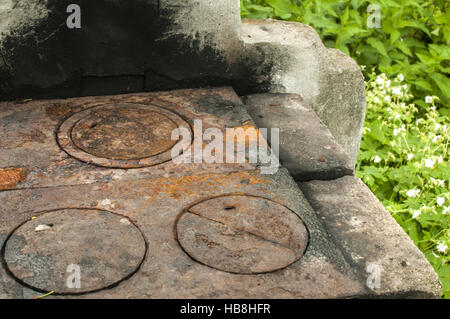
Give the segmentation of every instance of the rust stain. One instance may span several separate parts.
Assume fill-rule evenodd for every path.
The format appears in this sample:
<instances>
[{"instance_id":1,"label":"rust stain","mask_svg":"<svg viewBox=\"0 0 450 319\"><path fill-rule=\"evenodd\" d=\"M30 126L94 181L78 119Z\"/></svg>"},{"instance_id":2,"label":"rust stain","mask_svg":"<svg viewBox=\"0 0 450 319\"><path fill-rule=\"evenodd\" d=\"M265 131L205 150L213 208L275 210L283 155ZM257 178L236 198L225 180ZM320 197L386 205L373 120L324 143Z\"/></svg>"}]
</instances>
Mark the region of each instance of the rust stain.
<instances>
[{"instance_id":1,"label":"rust stain","mask_svg":"<svg viewBox=\"0 0 450 319\"><path fill-rule=\"evenodd\" d=\"M165 193L174 198L178 198L184 195L193 196L197 195L199 189L217 190L226 185L235 184L240 187L242 182L248 185L266 185L272 183L273 181L255 173L251 172L246 172L236 172L228 175L216 174L195 175L174 177L162 178L157 178L150 181L149 188L153 190L157 193Z\"/></svg>"},{"instance_id":2,"label":"rust stain","mask_svg":"<svg viewBox=\"0 0 450 319\"><path fill-rule=\"evenodd\" d=\"M68 106L63 104L55 104L48 106L46 109L46 115L52 119L54 120L58 120L62 118L64 115L68 114L71 110L72 109Z\"/></svg>"},{"instance_id":3,"label":"rust stain","mask_svg":"<svg viewBox=\"0 0 450 319\"><path fill-rule=\"evenodd\" d=\"M24 132L19 133L19 137L21 141L21 143L16 147L20 147L27 143L37 142L38 143L42 144L46 142L46 135L41 131L37 129L33 129L30 133L22 133Z\"/></svg>"},{"instance_id":4,"label":"rust stain","mask_svg":"<svg viewBox=\"0 0 450 319\"><path fill-rule=\"evenodd\" d=\"M7 168L0 168L0 190L5 190L13 188L23 179L27 176L26 175L23 167L9 167Z\"/></svg>"},{"instance_id":5,"label":"rust stain","mask_svg":"<svg viewBox=\"0 0 450 319\"><path fill-rule=\"evenodd\" d=\"M226 131L224 138L224 142L231 141L235 143L244 143L247 148L251 142L257 142L260 134L258 128L253 124L249 124L245 121L242 126L235 127Z\"/></svg>"},{"instance_id":6,"label":"rust stain","mask_svg":"<svg viewBox=\"0 0 450 319\"><path fill-rule=\"evenodd\" d=\"M84 151L98 157L119 160L137 160L156 155L168 150L175 145L176 141L171 140L171 132L177 127L176 124L163 114L151 111L143 113L141 109L134 109L128 106L110 110L94 111L88 116L78 121L72 129L72 137L74 144Z\"/></svg>"}]
</instances>

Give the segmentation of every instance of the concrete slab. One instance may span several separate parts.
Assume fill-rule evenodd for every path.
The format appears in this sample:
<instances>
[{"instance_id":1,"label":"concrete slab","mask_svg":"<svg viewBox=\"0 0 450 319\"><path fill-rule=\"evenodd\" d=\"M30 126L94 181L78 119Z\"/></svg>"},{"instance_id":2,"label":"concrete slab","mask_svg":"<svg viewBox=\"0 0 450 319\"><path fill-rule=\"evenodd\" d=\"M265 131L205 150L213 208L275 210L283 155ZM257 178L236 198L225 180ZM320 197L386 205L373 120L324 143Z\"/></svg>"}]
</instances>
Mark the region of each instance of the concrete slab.
<instances>
[{"instance_id":1,"label":"concrete slab","mask_svg":"<svg viewBox=\"0 0 450 319\"><path fill-rule=\"evenodd\" d=\"M260 88L252 92L291 93L299 94L327 126L337 141L347 152L355 164L359 150L366 108L364 79L360 69L356 62L339 50L326 48L323 44L317 32L310 26L296 22L267 19L263 20L244 19L241 28L241 37L244 42L245 51L249 61L253 61L250 76L256 83L260 83Z\"/></svg>"},{"instance_id":2,"label":"concrete slab","mask_svg":"<svg viewBox=\"0 0 450 319\"><path fill-rule=\"evenodd\" d=\"M314 112L303 100L298 94L282 94L268 93L250 95L243 98L247 110L258 127L265 128L279 128L280 132L279 151L280 160L283 166L288 169L292 176L298 181L335 179L342 176L355 174L351 158L335 140L328 129Z\"/></svg>"},{"instance_id":3,"label":"concrete slab","mask_svg":"<svg viewBox=\"0 0 450 319\"><path fill-rule=\"evenodd\" d=\"M375 277L369 296L378 297L425 298L441 298L441 285L437 275L422 253L362 181L352 176L347 176L333 181L314 181L298 184L302 190L326 228L332 239L342 250L348 262L363 275L368 276L368 272L381 277L378 285Z\"/></svg>"}]
</instances>

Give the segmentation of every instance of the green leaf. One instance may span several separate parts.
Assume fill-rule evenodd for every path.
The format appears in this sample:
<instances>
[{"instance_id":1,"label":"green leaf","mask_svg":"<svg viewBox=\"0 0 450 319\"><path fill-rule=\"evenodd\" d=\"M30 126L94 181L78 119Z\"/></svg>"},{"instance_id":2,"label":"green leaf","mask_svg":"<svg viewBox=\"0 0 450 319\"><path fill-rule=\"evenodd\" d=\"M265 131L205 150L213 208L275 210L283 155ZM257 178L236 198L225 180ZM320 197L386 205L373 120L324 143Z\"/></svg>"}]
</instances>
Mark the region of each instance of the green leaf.
<instances>
[{"instance_id":1,"label":"green leaf","mask_svg":"<svg viewBox=\"0 0 450 319\"><path fill-rule=\"evenodd\" d=\"M423 78L421 78L415 81L414 82L415 85L427 91L432 91L432 87L429 82L425 79Z\"/></svg>"},{"instance_id":2,"label":"green leaf","mask_svg":"<svg viewBox=\"0 0 450 319\"><path fill-rule=\"evenodd\" d=\"M349 5L347 5L345 9L343 14L341 15L340 20L341 26L345 26L347 24L349 17Z\"/></svg>"},{"instance_id":3,"label":"green leaf","mask_svg":"<svg viewBox=\"0 0 450 319\"><path fill-rule=\"evenodd\" d=\"M447 295L447 298L450 298L450 265L448 264L447 264L440 267L437 272L440 280L442 282L443 290L444 295Z\"/></svg>"},{"instance_id":4,"label":"green leaf","mask_svg":"<svg viewBox=\"0 0 450 319\"><path fill-rule=\"evenodd\" d=\"M429 36L431 36L431 34L429 30L427 28L425 24L420 21L416 20L400 20L397 27L400 28L406 27L410 27L421 30Z\"/></svg>"},{"instance_id":5,"label":"green leaf","mask_svg":"<svg viewBox=\"0 0 450 319\"><path fill-rule=\"evenodd\" d=\"M432 56L427 53L416 53L417 56L421 62L425 63L425 64L430 66L431 65L439 64L440 62L438 59Z\"/></svg>"},{"instance_id":6,"label":"green leaf","mask_svg":"<svg viewBox=\"0 0 450 319\"><path fill-rule=\"evenodd\" d=\"M369 45L373 47L378 52L382 55L388 58L389 58L389 56L387 52L384 43L379 40L375 38L371 37L366 40L366 41Z\"/></svg>"},{"instance_id":7,"label":"green leaf","mask_svg":"<svg viewBox=\"0 0 450 319\"><path fill-rule=\"evenodd\" d=\"M274 8L276 13L276 15L280 16L283 19L289 19L292 15L292 6L290 1L286 0L266 0L268 4Z\"/></svg>"},{"instance_id":8,"label":"green leaf","mask_svg":"<svg viewBox=\"0 0 450 319\"><path fill-rule=\"evenodd\" d=\"M401 41L397 41L394 43L394 47L395 46L401 50L402 52L410 57L414 56L410 49L405 43L406 42Z\"/></svg>"},{"instance_id":9,"label":"green leaf","mask_svg":"<svg viewBox=\"0 0 450 319\"><path fill-rule=\"evenodd\" d=\"M447 77L439 73L433 73L429 75L434 81L446 97L450 98L450 79Z\"/></svg>"},{"instance_id":10,"label":"green leaf","mask_svg":"<svg viewBox=\"0 0 450 319\"><path fill-rule=\"evenodd\" d=\"M263 19L271 17L273 17L274 12L272 7L266 7L254 4L249 4L247 5L246 6L246 10L243 14L243 17L247 18L256 19Z\"/></svg>"},{"instance_id":11,"label":"green leaf","mask_svg":"<svg viewBox=\"0 0 450 319\"><path fill-rule=\"evenodd\" d=\"M428 46L439 55L438 56L442 58L443 60L450 59L450 47L445 45L441 45L431 44Z\"/></svg>"},{"instance_id":12,"label":"green leaf","mask_svg":"<svg viewBox=\"0 0 450 319\"><path fill-rule=\"evenodd\" d=\"M400 38L401 34L399 30L396 29L394 30L390 33L390 42L391 44L394 43Z\"/></svg>"}]
</instances>

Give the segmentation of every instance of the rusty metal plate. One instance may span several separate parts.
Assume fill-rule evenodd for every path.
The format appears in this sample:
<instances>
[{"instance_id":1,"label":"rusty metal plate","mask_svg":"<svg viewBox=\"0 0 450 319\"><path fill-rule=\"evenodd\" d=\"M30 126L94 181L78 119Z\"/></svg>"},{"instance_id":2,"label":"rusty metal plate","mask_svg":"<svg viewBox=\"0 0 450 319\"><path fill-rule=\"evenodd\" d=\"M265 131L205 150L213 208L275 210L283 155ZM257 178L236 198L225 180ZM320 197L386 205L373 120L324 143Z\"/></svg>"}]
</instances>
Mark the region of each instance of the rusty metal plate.
<instances>
[{"instance_id":1,"label":"rusty metal plate","mask_svg":"<svg viewBox=\"0 0 450 319\"><path fill-rule=\"evenodd\" d=\"M77 294L96 291L113 286L130 276L137 271L144 259L146 252L146 242L140 230L126 217L103 210L85 209L63 209L45 213L19 226L10 236L4 245L3 256L9 272L22 284L43 292L53 291L60 294ZM79 268L80 286L68 284L69 272L74 265Z\"/></svg>"},{"instance_id":2,"label":"rusty metal plate","mask_svg":"<svg viewBox=\"0 0 450 319\"><path fill-rule=\"evenodd\" d=\"M337 247L333 244L306 200L285 170L280 170L278 174L262 176L258 171L243 171L231 173L214 173L198 175L193 174L168 177L156 177L126 181L120 180L82 185L11 190L0 192L0 243L2 247L8 235L16 232L15 228L37 215L33 212L54 210L64 207L84 207L115 212L128 217L139 227L149 245L145 259L138 271L115 287L79 296L83 298L241 298L335 298L359 295L362 288ZM288 208L303 220L310 234L308 247L301 259L284 268L277 271L254 275L247 274L248 269L237 267L234 257L228 259L237 271L242 270L246 274L238 274L220 270L205 265L208 260L204 259L203 264L195 260L182 250L173 229L182 227L175 222L187 206L194 212L201 209L204 214L216 212L222 203L228 205L222 214L233 212L232 206L241 204L248 208L248 215L243 220L248 222L248 231L265 230L263 236L280 233L281 244L293 248L294 253L289 253L294 259L301 254L303 242L301 232L296 235L299 218L284 207ZM5 263L0 263L0 298L32 298L43 295L34 289L29 289L13 278L5 269ZM270 264L282 258L285 262L254 270L263 271L283 266L292 261L283 256L285 250L281 249L272 253ZM102 242L103 245L115 245L120 252L129 239L120 234ZM276 220L292 221L287 228L270 227L271 216ZM264 216L264 223L258 224L259 219L252 215L259 210ZM81 264L81 287L86 287L83 282L92 276L83 275L83 268ZM299 239L291 241L282 235L290 232ZM41 274L36 270L36 275L44 280L54 276ZM43 265L34 269L49 269L43 258ZM268 209L259 208L258 203L270 205ZM230 194L214 201L205 199ZM110 254L103 253L105 262L109 262ZM225 200L234 196L239 200L229 202ZM243 197L238 194L255 195L255 200L248 196ZM11 269L13 258L9 257L8 265ZM38 224L55 223L53 219ZM127 259L121 267L129 267ZM266 198L270 200L259 202L258 198ZM62 298L54 295L45 298ZM65 275L66 269L61 266L61 270ZM33 283L37 287L49 287ZM18 257L22 256L26 252L19 252ZM51 251L46 250L45 254L50 255ZM33 278L26 278L30 284ZM219 242L215 237L207 237ZM233 219L227 223L232 226ZM217 267L212 261L209 265ZM131 267L126 273L133 272ZM296 249L294 243L300 243ZM216 248L209 249L212 253Z\"/></svg>"},{"instance_id":3,"label":"rusty metal plate","mask_svg":"<svg viewBox=\"0 0 450 319\"><path fill-rule=\"evenodd\" d=\"M53 100L33 100L23 104L12 102L0 102L0 186L0 191L9 190L109 182L115 180L128 181L156 176L169 177L191 174L205 174L257 169L258 163L194 163L180 165L172 159L168 151L173 141L167 139L167 133L173 127L172 123L181 128L188 128L192 135L179 138L188 149L182 152L182 156L191 154L192 145L187 145L196 137L210 129L218 129L225 133L227 128L245 128L251 124L250 118L236 93L230 88L209 88L207 89L190 89L162 92L149 92L109 96L82 97ZM118 115L113 112L120 109L122 104L136 111ZM196 120L201 121L201 132L190 128ZM156 117L163 121L155 121ZM82 136L77 139L78 132Z\"/></svg>"},{"instance_id":4,"label":"rusty metal plate","mask_svg":"<svg viewBox=\"0 0 450 319\"><path fill-rule=\"evenodd\" d=\"M172 132L178 128L185 128L190 130L190 126L179 115L160 107L130 103L116 103L97 106L74 114L62 123L57 132L58 143L68 154L82 161L95 164L100 166L122 168L135 168L153 166L171 160L171 149L179 140L171 140ZM189 146L188 142L183 149L186 150Z\"/></svg>"},{"instance_id":5,"label":"rusty metal plate","mask_svg":"<svg viewBox=\"0 0 450 319\"><path fill-rule=\"evenodd\" d=\"M196 261L216 269L238 274L253 274L270 272L284 268L299 260L303 256L308 244L308 232L302 220L293 212L282 205L264 198L242 195L236 196L224 196L206 200L189 208L181 214L176 226L176 236L184 251Z\"/></svg>"},{"instance_id":6,"label":"rusty metal plate","mask_svg":"<svg viewBox=\"0 0 450 319\"><path fill-rule=\"evenodd\" d=\"M57 130L75 116L82 116L69 125L66 138L88 161L102 155L100 145L91 148L72 138L78 132L89 141L99 137L109 143L121 136L128 138L132 134L142 134L128 129L126 134L109 137L109 132L116 126L105 123L107 133L97 132L95 109L109 105L115 110L122 104L153 106L159 111L148 108L142 114L158 113L165 122L165 116L177 126L181 125L160 110L179 115L193 126L196 120L202 120L202 133L213 128L226 132L226 128L246 127L252 123L236 93L230 88L199 89L53 100L31 101L20 105L13 102L0 103L0 243L3 250L0 265L0 298L34 298L49 290L59 292L45 298L68 298L79 292L78 298L335 298L359 295L364 289L336 245L331 241L311 207L286 170L281 168L275 175L262 175L258 164L203 163L179 164L172 160L153 166L131 169L90 165L71 156L57 144ZM68 264L79 264L81 272L81 290L74 290L66 286ZM143 128L148 123L131 112L122 116L124 125ZM116 158L126 158L133 145L121 145L115 151ZM143 150L139 156L150 156L158 152L140 142ZM54 232L60 221L67 233ZM135 157L131 160L105 158L105 161L140 161ZM114 119L114 114L107 110L99 113ZM221 233L220 220L228 229ZM165 147L165 139L156 139ZM145 250L145 240L151 245ZM214 246L214 241L225 247Z\"/></svg>"}]
</instances>

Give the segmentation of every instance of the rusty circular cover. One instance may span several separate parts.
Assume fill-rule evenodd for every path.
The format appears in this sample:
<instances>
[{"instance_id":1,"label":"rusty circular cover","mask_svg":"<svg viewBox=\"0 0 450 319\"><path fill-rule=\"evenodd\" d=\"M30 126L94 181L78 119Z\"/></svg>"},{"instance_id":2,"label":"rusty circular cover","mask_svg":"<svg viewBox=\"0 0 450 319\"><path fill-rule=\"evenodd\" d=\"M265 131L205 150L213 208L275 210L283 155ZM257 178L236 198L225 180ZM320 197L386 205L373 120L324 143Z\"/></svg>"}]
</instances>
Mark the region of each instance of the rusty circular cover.
<instances>
[{"instance_id":1,"label":"rusty circular cover","mask_svg":"<svg viewBox=\"0 0 450 319\"><path fill-rule=\"evenodd\" d=\"M172 133L176 128L186 128L190 130L189 125L178 115L165 109L149 105L126 103L110 104L97 106L74 114L64 121L57 132L58 141L61 147L72 156L80 160L102 166L122 168L133 168L151 166L171 160L171 150L178 141L171 139Z\"/></svg>"},{"instance_id":2,"label":"rusty circular cover","mask_svg":"<svg viewBox=\"0 0 450 319\"><path fill-rule=\"evenodd\" d=\"M4 246L4 259L11 274L21 283L43 292L53 292L61 294L76 294L96 291L112 286L127 278L137 271L145 256L146 250L145 240L140 230L126 217L106 211L87 209L64 209L45 213L19 226L10 236ZM78 277L80 285L77 289Z\"/></svg>"},{"instance_id":3,"label":"rusty circular cover","mask_svg":"<svg viewBox=\"0 0 450 319\"><path fill-rule=\"evenodd\" d=\"M300 259L305 252L308 242L308 232L302 220L293 212L281 204L259 197L239 195L224 196L206 200L187 209L181 214L176 225L176 236L184 251L196 261L216 269L232 273L253 274L269 272L284 268Z\"/></svg>"}]
</instances>

